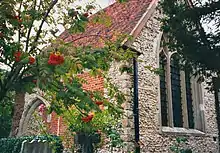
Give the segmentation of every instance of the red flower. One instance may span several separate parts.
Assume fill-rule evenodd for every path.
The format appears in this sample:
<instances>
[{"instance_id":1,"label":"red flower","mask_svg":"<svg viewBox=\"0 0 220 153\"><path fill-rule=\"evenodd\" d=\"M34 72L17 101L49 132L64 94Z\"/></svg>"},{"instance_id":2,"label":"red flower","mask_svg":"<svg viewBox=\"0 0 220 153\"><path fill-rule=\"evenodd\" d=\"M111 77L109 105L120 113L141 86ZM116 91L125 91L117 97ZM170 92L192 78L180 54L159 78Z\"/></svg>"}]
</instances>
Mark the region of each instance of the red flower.
<instances>
[{"instance_id":1,"label":"red flower","mask_svg":"<svg viewBox=\"0 0 220 153\"><path fill-rule=\"evenodd\" d=\"M21 23L22 23L22 19L18 19L18 22Z\"/></svg>"},{"instance_id":2,"label":"red flower","mask_svg":"<svg viewBox=\"0 0 220 153\"><path fill-rule=\"evenodd\" d=\"M86 123L90 122L93 118L95 116L92 114L85 117L82 117L82 121Z\"/></svg>"},{"instance_id":3,"label":"red flower","mask_svg":"<svg viewBox=\"0 0 220 153\"><path fill-rule=\"evenodd\" d=\"M96 101L95 103L98 105L103 105L103 102L101 101Z\"/></svg>"},{"instance_id":4,"label":"red flower","mask_svg":"<svg viewBox=\"0 0 220 153\"><path fill-rule=\"evenodd\" d=\"M14 19L19 19L20 17L16 15L15 17L14 15Z\"/></svg>"},{"instance_id":5,"label":"red flower","mask_svg":"<svg viewBox=\"0 0 220 153\"><path fill-rule=\"evenodd\" d=\"M14 53L15 60L16 62L20 62L22 53L21 51L18 51Z\"/></svg>"},{"instance_id":6,"label":"red flower","mask_svg":"<svg viewBox=\"0 0 220 153\"><path fill-rule=\"evenodd\" d=\"M14 19L18 20L16 21L20 23L22 22L22 19L18 16L14 16Z\"/></svg>"},{"instance_id":7,"label":"red flower","mask_svg":"<svg viewBox=\"0 0 220 153\"><path fill-rule=\"evenodd\" d=\"M36 78L35 80L32 80L32 82L36 84L37 82Z\"/></svg>"},{"instance_id":8,"label":"red flower","mask_svg":"<svg viewBox=\"0 0 220 153\"><path fill-rule=\"evenodd\" d=\"M51 53L49 57L48 64L51 65L59 65L63 63L64 63L64 58L61 54L60 56L60 53Z\"/></svg>"},{"instance_id":9,"label":"red flower","mask_svg":"<svg viewBox=\"0 0 220 153\"><path fill-rule=\"evenodd\" d=\"M35 62L35 58L31 56L29 58L29 64L34 64Z\"/></svg>"},{"instance_id":10,"label":"red flower","mask_svg":"<svg viewBox=\"0 0 220 153\"><path fill-rule=\"evenodd\" d=\"M83 16L87 18L89 15L89 13L84 13Z\"/></svg>"}]
</instances>

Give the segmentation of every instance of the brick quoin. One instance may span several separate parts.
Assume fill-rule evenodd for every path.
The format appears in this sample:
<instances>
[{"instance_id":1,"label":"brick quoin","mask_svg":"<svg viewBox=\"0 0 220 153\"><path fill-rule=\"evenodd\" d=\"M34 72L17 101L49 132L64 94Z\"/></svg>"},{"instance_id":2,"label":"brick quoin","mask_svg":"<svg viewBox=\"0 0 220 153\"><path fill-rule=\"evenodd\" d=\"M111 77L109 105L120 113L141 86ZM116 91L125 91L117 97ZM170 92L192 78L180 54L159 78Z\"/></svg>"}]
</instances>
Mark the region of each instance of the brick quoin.
<instances>
[{"instance_id":1,"label":"brick quoin","mask_svg":"<svg viewBox=\"0 0 220 153\"><path fill-rule=\"evenodd\" d=\"M104 91L104 78L100 76L94 77L93 77L88 73L78 74L79 77L85 79L86 81L86 83L82 85L82 87L84 90L91 91ZM57 135L61 135L59 136L65 135L67 128L66 124L65 126L65 121L54 112L53 111L51 115L51 119L50 123L47 123L49 128L49 133L52 134Z\"/></svg>"}]
</instances>

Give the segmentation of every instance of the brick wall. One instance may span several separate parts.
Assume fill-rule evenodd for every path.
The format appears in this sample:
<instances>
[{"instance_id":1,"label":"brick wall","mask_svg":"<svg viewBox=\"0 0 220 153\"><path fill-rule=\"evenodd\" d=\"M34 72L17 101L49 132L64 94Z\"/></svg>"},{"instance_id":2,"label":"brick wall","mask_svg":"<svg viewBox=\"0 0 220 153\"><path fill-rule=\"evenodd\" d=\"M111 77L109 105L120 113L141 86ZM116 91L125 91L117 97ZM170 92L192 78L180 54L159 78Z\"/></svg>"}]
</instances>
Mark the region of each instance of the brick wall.
<instances>
[{"instance_id":1,"label":"brick wall","mask_svg":"<svg viewBox=\"0 0 220 153\"><path fill-rule=\"evenodd\" d=\"M86 81L86 83L81 87L85 90L96 91L104 91L104 78L99 76L95 77L93 77L88 73L84 73L79 75L77 75L81 78L85 79ZM61 116L60 118L54 111L51 115L51 120L49 124L49 133L59 135L64 135L66 134L67 126L66 126L64 121Z\"/></svg>"}]
</instances>

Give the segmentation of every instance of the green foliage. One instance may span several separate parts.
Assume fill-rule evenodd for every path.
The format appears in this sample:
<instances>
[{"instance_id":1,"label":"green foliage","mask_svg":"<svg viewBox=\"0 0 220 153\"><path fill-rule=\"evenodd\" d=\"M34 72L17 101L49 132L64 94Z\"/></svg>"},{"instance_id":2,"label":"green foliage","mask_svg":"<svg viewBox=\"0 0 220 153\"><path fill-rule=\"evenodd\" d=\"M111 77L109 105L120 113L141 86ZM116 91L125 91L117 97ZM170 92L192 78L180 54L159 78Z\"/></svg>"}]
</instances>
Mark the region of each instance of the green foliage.
<instances>
[{"instance_id":1,"label":"green foliage","mask_svg":"<svg viewBox=\"0 0 220 153\"><path fill-rule=\"evenodd\" d=\"M94 3L90 3L84 7L85 8L76 6L70 8L71 4L75 2L75 0L63 0L62 1L54 0L52 3L50 0L46 0L40 4L38 1L22 0L0 0L0 45L1 49L0 54L0 102L2 102L2 99L6 96L8 92L17 90L18 91L33 92L32 89L37 86L31 81L36 79L40 72L39 73L40 60L39 53L43 52L41 47L51 42L51 40L57 38L56 34L59 30L57 28L58 24L62 25L71 32L81 32L85 31L86 24L88 23L88 16L95 7ZM30 57L36 58L36 62L30 63ZM44 70L48 70L47 66L44 62ZM43 28L44 24L48 24L48 28Z\"/></svg>"},{"instance_id":2,"label":"green foliage","mask_svg":"<svg viewBox=\"0 0 220 153\"><path fill-rule=\"evenodd\" d=\"M120 127L117 127L117 129L113 127L106 127L105 129L108 137L110 140L110 148L118 147L122 147L124 146L123 141L120 136L120 132L119 134L118 129Z\"/></svg>"},{"instance_id":3,"label":"green foliage","mask_svg":"<svg viewBox=\"0 0 220 153\"><path fill-rule=\"evenodd\" d=\"M62 24L71 34L85 31L86 24L89 22L88 15L94 8L93 4L89 4L85 8L81 7L70 7L74 0L62 0L62 2L57 0L46 0L40 4L38 1L22 0L2 0L0 3L0 36L0 63L6 67L0 67L0 102L11 91L33 92L33 88L39 88L46 94L44 98L51 102L51 107L49 111L54 111L59 115L65 117L72 131L93 133L99 130L105 131L105 127L113 126L117 124L123 113L121 105L125 99L123 94L119 90L116 85L112 84L110 79L107 74L111 64L114 61L126 61L133 58L135 53L127 49L121 48L121 43L127 36L122 36L114 42L106 41L103 48L95 48L90 46L82 47L73 47L72 42L68 43L58 39L56 35L58 24ZM101 77L105 79L105 87L108 93L104 96L103 91L89 91L81 87L88 82L84 79L78 76L84 73L88 73L93 77ZM107 26L111 24L110 19L104 13L100 13L97 18L94 18L95 22L106 23ZM91 122L82 122L82 118L87 116L91 112L96 113ZM104 110L95 103L98 101L103 103ZM50 43L49 47L41 49L46 43ZM46 23L50 29L42 28Z\"/></svg>"},{"instance_id":4,"label":"green foliage","mask_svg":"<svg viewBox=\"0 0 220 153\"><path fill-rule=\"evenodd\" d=\"M117 86L113 84L107 74L111 64L114 61L126 61L133 58L134 54L130 51L119 48L120 41L113 43L108 42L104 47L100 49L89 47L83 47L73 48L72 44L64 43L60 41L58 46L52 44L51 48L48 48L48 52L45 52L43 56L39 57L41 62L39 63L40 67L39 70L40 74L37 79L37 85L47 94L43 97L52 103L49 112L55 111L59 115L63 117L71 132L93 134L98 132L96 131L101 131L109 136L110 131L105 128L115 127L120 121L120 119L123 114L123 110L121 106L125 99L124 95L120 91ZM90 83L79 75L87 73L92 77L100 77L104 78L104 87L106 90L105 96L102 90L89 90L83 88L83 84ZM48 67L47 61L49 57L58 51L61 52L65 59L64 63L57 65L52 65ZM119 142L118 134L114 133L114 138L113 134L109 137L114 146L116 146L116 141ZM87 121L83 121L83 119L89 116L93 115L91 120ZM95 102L102 102L101 106ZM53 43L56 44L57 40Z\"/></svg>"},{"instance_id":5,"label":"green foliage","mask_svg":"<svg viewBox=\"0 0 220 153\"><path fill-rule=\"evenodd\" d=\"M192 150L188 148L184 148L180 146L184 145L187 141L187 138L183 137L178 137L177 136L176 141L170 148L171 151L175 153L192 153Z\"/></svg>"},{"instance_id":6,"label":"green foliage","mask_svg":"<svg viewBox=\"0 0 220 153\"><path fill-rule=\"evenodd\" d=\"M63 149L62 142L59 137L55 136L52 136L48 135L46 136L31 136L15 138L4 138L0 139L0 147L1 145L0 153L19 153L21 149L22 142L26 140L30 142L31 141L34 139L43 140L47 140L50 144L53 149L54 149L55 153L62 153Z\"/></svg>"},{"instance_id":7,"label":"green foliage","mask_svg":"<svg viewBox=\"0 0 220 153\"><path fill-rule=\"evenodd\" d=\"M90 122L86 123L82 122L82 116L80 112L76 109L71 109L73 110L70 110L64 114L64 117L67 122L69 126L69 129L74 132L89 133L95 133L100 130L101 131L105 131L105 129L106 127L111 125L114 126L119 121L115 120L114 116L113 116L110 114L112 113L107 110L96 112L95 113L93 118Z\"/></svg>"},{"instance_id":8,"label":"green foliage","mask_svg":"<svg viewBox=\"0 0 220 153\"><path fill-rule=\"evenodd\" d=\"M13 93L9 93L7 97L4 100L3 98L3 103L0 103L0 126L1 124L0 129L0 138L8 137L10 132L12 119L13 101L14 103L13 95L14 95Z\"/></svg>"},{"instance_id":9,"label":"green foliage","mask_svg":"<svg viewBox=\"0 0 220 153\"><path fill-rule=\"evenodd\" d=\"M219 21L220 17L218 12L220 8L219 6L219 2L209 1L203 3L199 0L192 1L164 0L160 2L160 7L163 11L164 15L162 22L163 23L162 28L168 41L167 41L165 45L168 45L171 51L177 51L181 56L184 63L186 63L185 66L195 71L195 75L199 75L204 74L204 76L210 77L214 74L216 74L212 72L219 72L220 68L219 59L219 33L220 35L219 26ZM210 23L212 28L211 32L205 30L204 25L208 27Z\"/></svg>"},{"instance_id":10,"label":"green foliage","mask_svg":"<svg viewBox=\"0 0 220 153\"><path fill-rule=\"evenodd\" d=\"M132 66L124 65L122 65L119 70L120 70L121 73L126 72L129 74L132 74L133 70Z\"/></svg>"}]
</instances>

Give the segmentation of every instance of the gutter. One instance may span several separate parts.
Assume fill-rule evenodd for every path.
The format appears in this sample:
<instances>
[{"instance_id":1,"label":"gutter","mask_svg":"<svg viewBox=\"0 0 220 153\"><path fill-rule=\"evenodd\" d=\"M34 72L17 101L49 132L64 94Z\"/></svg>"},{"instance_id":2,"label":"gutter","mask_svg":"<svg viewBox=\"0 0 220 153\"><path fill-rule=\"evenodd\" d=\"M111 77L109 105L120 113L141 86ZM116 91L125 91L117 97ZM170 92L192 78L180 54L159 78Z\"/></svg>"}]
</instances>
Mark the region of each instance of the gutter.
<instances>
[{"instance_id":1,"label":"gutter","mask_svg":"<svg viewBox=\"0 0 220 153\"><path fill-rule=\"evenodd\" d=\"M138 92L138 63L136 58L134 56L133 61L133 77L134 89L133 93L134 91L134 95L133 102L134 102L133 109L134 119L135 135L135 153L140 153L140 147L139 140L140 142L139 126L139 109Z\"/></svg>"}]
</instances>

